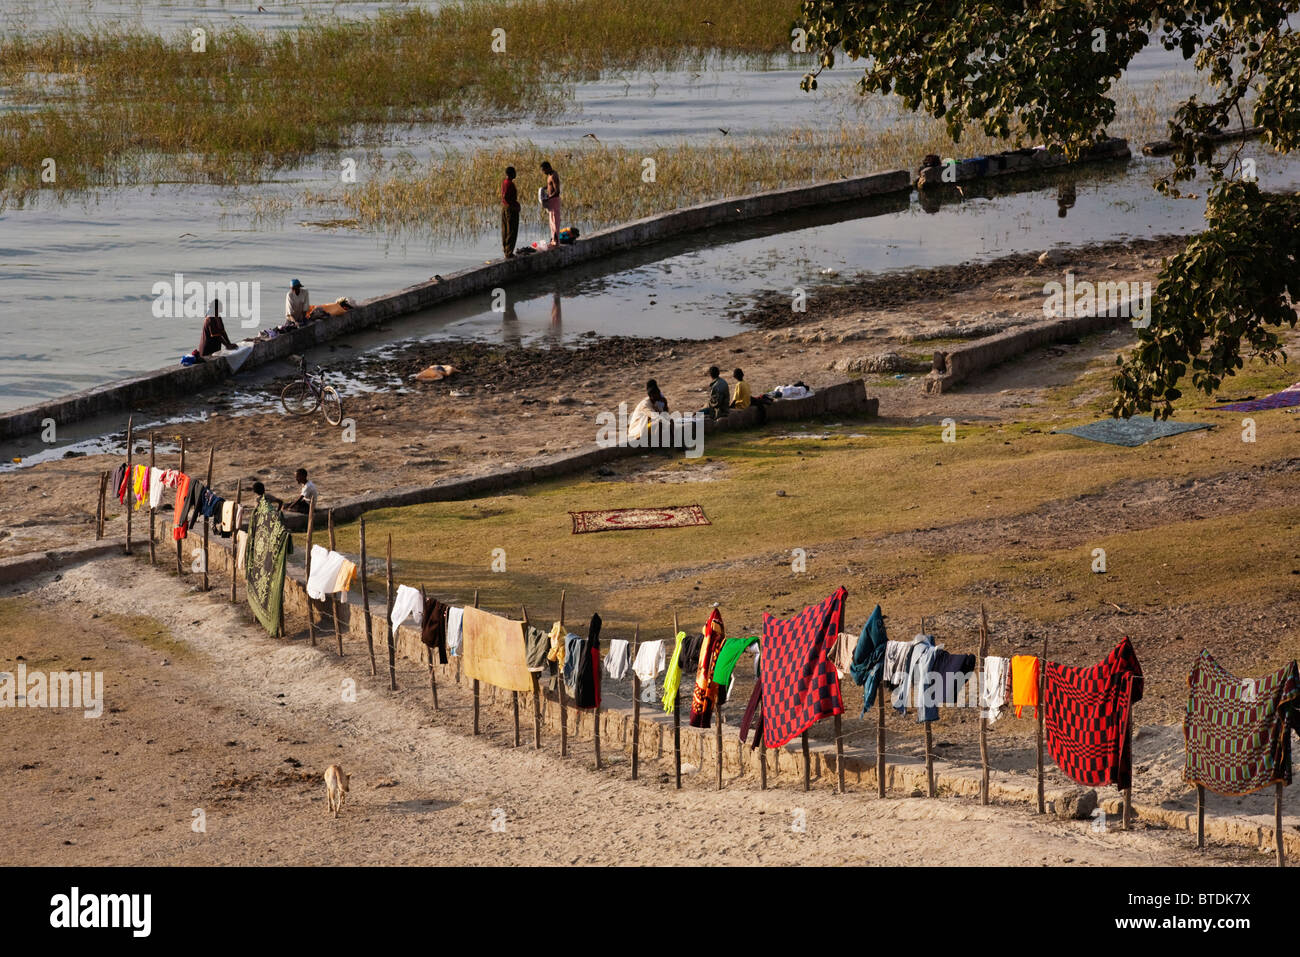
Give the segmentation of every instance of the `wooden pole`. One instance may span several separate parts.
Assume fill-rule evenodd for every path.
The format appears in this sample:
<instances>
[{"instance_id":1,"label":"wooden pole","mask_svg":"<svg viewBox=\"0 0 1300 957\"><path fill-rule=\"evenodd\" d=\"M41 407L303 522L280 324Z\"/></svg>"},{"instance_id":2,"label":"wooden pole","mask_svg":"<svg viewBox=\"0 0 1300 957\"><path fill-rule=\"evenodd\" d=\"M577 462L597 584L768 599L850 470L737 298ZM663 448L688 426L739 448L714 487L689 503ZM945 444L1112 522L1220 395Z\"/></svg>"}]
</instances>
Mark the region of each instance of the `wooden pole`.
<instances>
[{"instance_id":1,"label":"wooden pole","mask_svg":"<svg viewBox=\"0 0 1300 957\"><path fill-rule=\"evenodd\" d=\"M387 563L387 607L386 622L388 665L390 677L390 691L397 691L395 676L395 664L394 633L395 629L392 620L392 612L394 600L394 587L392 563L392 536L389 532L387 539L386 559Z\"/></svg>"},{"instance_id":2,"label":"wooden pole","mask_svg":"<svg viewBox=\"0 0 1300 957\"><path fill-rule=\"evenodd\" d=\"M373 645L372 626L369 603L367 566L366 547L365 518L361 516L359 523L361 570L363 601L363 609L366 637L369 653L372 677L377 674Z\"/></svg>"},{"instance_id":3,"label":"wooden pole","mask_svg":"<svg viewBox=\"0 0 1300 957\"><path fill-rule=\"evenodd\" d=\"M723 790L723 733L722 729L723 721L721 706L717 705L715 709L715 736L716 768L717 790Z\"/></svg>"},{"instance_id":4,"label":"wooden pole","mask_svg":"<svg viewBox=\"0 0 1300 957\"><path fill-rule=\"evenodd\" d=\"M766 790L767 784L767 773L766 748L761 739L760 735L759 749L760 771L760 790Z\"/></svg>"},{"instance_id":5,"label":"wooden pole","mask_svg":"<svg viewBox=\"0 0 1300 957\"><path fill-rule=\"evenodd\" d=\"M343 643L338 610L338 601L336 593L331 593L330 597L332 622L337 642L337 652L340 658L344 656ZM336 542L333 515L333 509L328 509L327 514L330 549L333 553L336 549ZM434 697L435 709L437 709L436 686L435 687Z\"/></svg>"},{"instance_id":6,"label":"wooden pole","mask_svg":"<svg viewBox=\"0 0 1300 957\"><path fill-rule=\"evenodd\" d=\"M541 705L540 700L541 692L539 676L537 672L532 672L532 694L534 729L534 749L541 749ZM526 631L529 619L525 606L520 605Z\"/></svg>"},{"instance_id":7,"label":"wooden pole","mask_svg":"<svg viewBox=\"0 0 1300 957\"><path fill-rule=\"evenodd\" d=\"M1123 830L1130 830L1132 798L1131 775L1130 770L1130 782L1129 787L1125 788L1123 792ZM1132 719L1130 706L1130 718L1128 727L1126 731L1125 753L1130 755L1130 763L1132 754L1131 745L1131 731Z\"/></svg>"},{"instance_id":8,"label":"wooden pole","mask_svg":"<svg viewBox=\"0 0 1300 957\"><path fill-rule=\"evenodd\" d=\"M473 734L478 736L480 729L480 681L476 677L473 681ZM474 607L477 608L479 604L479 592L476 588L474 595Z\"/></svg>"},{"instance_id":9,"label":"wooden pole","mask_svg":"<svg viewBox=\"0 0 1300 957\"><path fill-rule=\"evenodd\" d=\"M927 781L927 797L933 798L937 796L934 769L932 722L927 720L924 724L925 740L925 757Z\"/></svg>"},{"instance_id":10,"label":"wooden pole","mask_svg":"<svg viewBox=\"0 0 1300 957\"><path fill-rule=\"evenodd\" d=\"M803 775L804 791L810 791L810 756L808 736L807 730L801 734L801 743L803 758Z\"/></svg>"},{"instance_id":11,"label":"wooden pole","mask_svg":"<svg viewBox=\"0 0 1300 957\"><path fill-rule=\"evenodd\" d=\"M567 757L568 753L567 720L567 694L562 667L558 679L558 697L560 705L561 740L561 757ZM565 631L564 625L566 604L566 590L562 589L560 611L561 639L563 643Z\"/></svg>"},{"instance_id":12,"label":"wooden pole","mask_svg":"<svg viewBox=\"0 0 1300 957\"><path fill-rule=\"evenodd\" d=\"M843 751L842 720L841 714L835 714L834 719L834 728L836 747L837 785L839 794L845 794L846 788Z\"/></svg>"},{"instance_id":13,"label":"wooden pole","mask_svg":"<svg viewBox=\"0 0 1300 957\"><path fill-rule=\"evenodd\" d=\"M96 539L102 539L104 522L106 490L110 474L108 471L103 471L100 476L98 500L96 519Z\"/></svg>"},{"instance_id":14,"label":"wooden pole","mask_svg":"<svg viewBox=\"0 0 1300 957\"><path fill-rule=\"evenodd\" d=\"M987 734L988 730L988 720L980 699L979 739L981 762L981 780L980 801L981 805L988 805L990 801L990 769ZM980 638L978 664L981 681L986 681L987 677L986 662L988 650L988 631L986 610L981 602L980 611ZM980 698L984 697L981 684Z\"/></svg>"},{"instance_id":15,"label":"wooden pole","mask_svg":"<svg viewBox=\"0 0 1300 957\"><path fill-rule=\"evenodd\" d=\"M176 554L177 570L178 576L183 576L184 572L183 567L182 541L178 539L176 542ZM184 474L185 472L186 437L180 436L179 471Z\"/></svg>"},{"instance_id":16,"label":"wooden pole","mask_svg":"<svg viewBox=\"0 0 1300 957\"><path fill-rule=\"evenodd\" d=\"M595 770L602 770L600 727L600 708L597 702L593 712L593 737L595 756ZM597 638L594 644L595 653L593 663L594 668L599 669L601 660L599 652L599 639ZM599 682L599 673L594 673L592 679L593 683Z\"/></svg>"},{"instance_id":17,"label":"wooden pole","mask_svg":"<svg viewBox=\"0 0 1300 957\"><path fill-rule=\"evenodd\" d=\"M155 510L150 504L149 511L149 558L151 566L156 564L155 517ZM149 482L153 482L153 472L156 466L156 432L150 431ZM154 498L150 490L150 499Z\"/></svg>"},{"instance_id":18,"label":"wooden pole","mask_svg":"<svg viewBox=\"0 0 1300 957\"><path fill-rule=\"evenodd\" d=\"M882 798L886 797L886 777L885 754L886 742L884 692L883 679L876 687L877 703L877 755L876 766L878 782L878 796Z\"/></svg>"},{"instance_id":19,"label":"wooden pole","mask_svg":"<svg viewBox=\"0 0 1300 957\"><path fill-rule=\"evenodd\" d=\"M305 572L308 582L311 575L311 556L313 544L314 522L314 499L308 502L309 508L307 522ZM312 600L309 595L307 599L308 621L310 642L313 647L317 645Z\"/></svg>"},{"instance_id":20,"label":"wooden pole","mask_svg":"<svg viewBox=\"0 0 1300 957\"><path fill-rule=\"evenodd\" d=\"M237 490L235 514L236 521L232 533L232 550L230 602L236 602L237 562L239 533L239 525L238 521L239 507L242 502L242 478L237 480Z\"/></svg>"},{"instance_id":21,"label":"wooden pole","mask_svg":"<svg viewBox=\"0 0 1300 957\"><path fill-rule=\"evenodd\" d=\"M679 791L682 787L681 776L681 743L680 720L680 683L679 679L673 702L673 725L674 747L675 777L675 786ZM673 611L673 633L675 642L679 630L677 612Z\"/></svg>"},{"instance_id":22,"label":"wooden pole","mask_svg":"<svg viewBox=\"0 0 1300 957\"><path fill-rule=\"evenodd\" d=\"M202 572L203 576L202 591L210 591L209 572L208 567L210 518L204 515L203 528ZM206 483L210 493L213 479L213 470L214 448L210 448L209 458L207 468Z\"/></svg>"},{"instance_id":23,"label":"wooden pole","mask_svg":"<svg viewBox=\"0 0 1300 957\"><path fill-rule=\"evenodd\" d=\"M132 513L134 509L134 494L132 476L133 416L128 418L128 425L126 438L127 444L127 493L125 497L127 506L126 512L125 553L129 555L132 551Z\"/></svg>"},{"instance_id":24,"label":"wooden pole","mask_svg":"<svg viewBox=\"0 0 1300 957\"><path fill-rule=\"evenodd\" d=\"M1198 848L1204 848L1205 794L1205 790L1203 785L1198 784L1196 788L1197 800L1197 828L1196 832Z\"/></svg>"},{"instance_id":25,"label":"wooden pole","mask_svg":"<svg viewBox=\"0 0 1300 957\"><path fill-rule=\"evenodd\" d=\"M1278 781L1275 785L1275 826L1274 831L1277 863L1278 867L1285 867L1285 855L1282 822L1283 783Z\"/></svg>"},{"instance_id":26,"label":"wooden pole","mask_svg":"<svg viewBox=\"0 0 1300 957\"><path fill-rule=\"evenodd\" d=\"M1046 664L1047 638L1044 637L1042 654L1039 660L1039 676L1037 718L1037 813L1046 814L1045 793L1044 762L1045 677ZM1128 818L1126 809L1124 818ZM1124 828L1127 829L1127 821Z\"/></svg>"},{"instance_id":27,"label":"wooden pole","mask_svg":"<svg viewBox=\"0 0 1300 957\"><path fill-rule=\"evenodd\" d=\"M640 681L634 668L632 674L633 704L632 743L631 770L631 777L633 781L638 778L639 764L639 744L640 698L641 694ZM634 628L634 635L631 652L631 660L635 664L639 641L639 623Z\"/></svg>"}]
</instances>

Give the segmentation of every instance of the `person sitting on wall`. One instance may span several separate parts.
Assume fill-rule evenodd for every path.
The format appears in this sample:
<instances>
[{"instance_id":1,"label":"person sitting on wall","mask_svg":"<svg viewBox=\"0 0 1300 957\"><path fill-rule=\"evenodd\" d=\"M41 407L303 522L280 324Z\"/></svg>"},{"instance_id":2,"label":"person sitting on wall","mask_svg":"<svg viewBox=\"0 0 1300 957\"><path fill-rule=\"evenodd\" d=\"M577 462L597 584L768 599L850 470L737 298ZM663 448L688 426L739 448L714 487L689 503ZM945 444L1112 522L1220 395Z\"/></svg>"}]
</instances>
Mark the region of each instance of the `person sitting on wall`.
<instances>
[{"instance_id":1,"label":"person sitting on wall","mask_svg":"<svg viewBox=\"0 0 1300 957\"><path fill-rule=\"evenodd\" d=\"M304 514L308 513L310 506L317 500L317 488L308 478L306 469L300 468L295 471L295 480L301 487L299 496L293 502L283 506L287 510Z\"/></svg>"},{"instance_id":2,"label":"person sitting on wall","mask_svg":"<svg viewBox=\"0 0 1300 957\"><path fill-rule=\"evenodd\" d=\"M219 300L214 299L212 303L212 311L205 319L202 328L198 352L201 358L214 354L224 348L235 349L234 345L229 339L222 320L219 314L220 304Z\"/></svg>"},{"instance_id":3,"label":"person sitting on wall","mask_svg":"<svg viewBox=\"0 0 1300 957\"><path fill-rule=\"evenodd\" d=\"M301 326L307 322L307 318L311 310L310 297L307 289L302 284L298 278L291 280L291 287L286 296L286 322L291 326Z\"/></svg>"},{"instance_id":4,"label":"person sitting on wall","mask_svg":"<svg viewBox=\"0 0 1300 957\"><path fill-rule=\"evenodd\" d=\"M756 411L756 418L757 424L764 424L766 420L766 406L772 401L763 395L752 396L749 384L744 379L743 369L737 368L732 371L736 382L731 401L731 408L743 410L752 406Z\"/></svg>"},{"instance_id":5,"label":"person sitting on wall","mask_svg":"<svg viewBox=\"0 0 1300 957\"><path fill-rule=\"evenodd\" d=\"M721 376L718 366L710 366L707 371L711 381L707 407L700 412L714 419L722 418L729 414L730 398L727 383Z\"/></svg>"}]
</instances>

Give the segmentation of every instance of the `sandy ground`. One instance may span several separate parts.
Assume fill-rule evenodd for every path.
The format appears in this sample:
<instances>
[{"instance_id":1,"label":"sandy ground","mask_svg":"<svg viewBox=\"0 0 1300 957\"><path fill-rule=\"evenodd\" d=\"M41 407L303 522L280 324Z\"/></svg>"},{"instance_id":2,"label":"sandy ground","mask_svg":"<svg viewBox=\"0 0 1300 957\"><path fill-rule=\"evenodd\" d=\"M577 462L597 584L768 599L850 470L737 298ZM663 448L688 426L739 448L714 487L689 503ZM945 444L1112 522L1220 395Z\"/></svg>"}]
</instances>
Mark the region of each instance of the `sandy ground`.
<instances>
[{"instance_id":1,"label":"sandy ground","mask_svg":"<svg viewBox=\"0 0 1300 957\"><path fill-rule=\"evenodd\" d=\"M553 741L541 751L511 749L508 718L491 717L481 738L468 736L468 695L454 686L442 688L443 711L433 713L419 672L403 669L398 694L367 674L358 645L341 661L302 642L275 642L217 592L204 595L132 558L90 563L25 586L42 629L9 629L0 635L0 667L12 671L21 655L31 669L99 669L105 676L106 713L96 720L69 711L22 709L5 712L0 769L7 786L2 820L12 836L0 852L2 864L677 864L839 864L1104 865L1268 863L1260 854L1227 847L1196 852L1186 834L1144 827L1096 833L1087 822L1057 822L1011 806L982 807L966 799L878 798L859 789L840 797L826 779L805 794L790 777L764 794L753 781L731 780L721 793L696 773L679 793L670 785L666 763L631 783L625 758L615 753L606 771L594 772L588 742L563 761ZM320 774L332 762L353 774L348 802L338 820L328 817ZM356 682L356 703L342 700L345 681ZM205 814L206 832L192 830L195 808ZM131 624L106 612L130 608Z\"/></svg>"},{"instance_id":2,"label":"sandy ground","mask_svg":"<svg viewBox=\"0 0 1300 957\"><path fill-rule=\"evenodd\" d=\"M318 415L291 419L273 404L262 414L237 415L221 389L190 400L152 404L137 414L137 421L207 413L207 420L158 427L159 465L175 467L180 434L188 441L187 470L201 474L213 447L215 481L224 488L261 479L274 494L296 496L292 472L303 465L319 487L321 507L356 494L478 473L532 456L590 445L596 438L595 414L643 398L645 380L656 377L673 410L694 411L707 403L707 365L717 364L727 376L739 365L756 392L801 380L813 386L845 377L828 366L842 358L896 351L924 362L941 344L1043 319L1043 284L1072 269L1079 279L1150 279L1179 241L1157 240L1087 247L1045 267L1022 255L975 267L951 267L857 281L811 296L805 313L793 313L783 293L742 309L756 328L722 340L692 341L593 339L580 351L457 343L417 343L394 349L388 357L358 356L342 341L311 361L380 381L402 376L407 391L345 395L345 415L355 421L355 443ZM1087 359L1117 352L1132 336L1121 333L1053 347L1037 357L1059 361L1013 363L941 397L922 393L922 374L867 376L868 393L879 396L881 417L895 421L1004 419L1039 403L1044 390L1070 382ZM0 558L82 539L93 529L98 474L116 467L119 456L97 455L58 460L0 475ZM411 383L406 377L434 362L454 364L465 371L442 383ZM270 404L286 378L264 387ZM138 439L135 454L148 457L148 435ZM122 522L120 507L109 510L114 531Z\"/></svg>"}]
</instances>

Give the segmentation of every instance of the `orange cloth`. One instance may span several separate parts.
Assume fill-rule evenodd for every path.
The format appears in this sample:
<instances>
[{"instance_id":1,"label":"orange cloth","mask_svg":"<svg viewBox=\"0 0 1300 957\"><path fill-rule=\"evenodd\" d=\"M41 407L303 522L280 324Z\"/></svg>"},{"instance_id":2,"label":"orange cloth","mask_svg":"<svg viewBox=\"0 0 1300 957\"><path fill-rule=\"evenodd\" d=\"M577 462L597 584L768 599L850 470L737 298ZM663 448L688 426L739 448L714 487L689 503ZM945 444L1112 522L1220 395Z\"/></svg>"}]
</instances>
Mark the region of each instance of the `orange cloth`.
<instances>
[{"instance_id":1,"label":"orange cloth","mask_svg":"<svg viewBox=\"0 0 1300 957\"><path fill-rule=\"evenodd\" d=\"M1036 718L1039 704L1040 664L1037 656L1027 655L1018 655L1011 658L1012 684L1012 703L1019 719L1024 707L1034 707Z\"/></svg>"},{"instance_id":2,"label":"orange cloth","mask_svg":"<svg viewBox=\"0 0 1300 957\"><path fill-rule=\"evenodd\" d=\"M178 473L177 484L177 493L174 512L173 540L179 541L186 538L186 529L184 522L187 513L186 502L191 482L190 477L184 473Z\"/></svg>"}]
</instances>

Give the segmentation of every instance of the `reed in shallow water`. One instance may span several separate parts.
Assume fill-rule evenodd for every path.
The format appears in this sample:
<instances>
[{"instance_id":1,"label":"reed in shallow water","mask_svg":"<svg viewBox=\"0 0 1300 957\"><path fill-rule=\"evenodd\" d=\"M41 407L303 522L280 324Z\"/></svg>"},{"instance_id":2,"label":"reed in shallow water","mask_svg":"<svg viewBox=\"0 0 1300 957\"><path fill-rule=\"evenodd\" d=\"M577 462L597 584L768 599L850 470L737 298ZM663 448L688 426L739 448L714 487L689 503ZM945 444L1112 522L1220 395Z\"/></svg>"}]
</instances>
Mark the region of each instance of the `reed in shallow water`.
<instances>
[{"instance_id":1,"label":"reed in shallow water","mask_svg":"<svg viewBox=\"0 0 1300 957\"><path fill-rule=\"evenodd\" d=\"M564 184L564 221L590 231L710 200L902 168L914 170L923 155L977 156L1013 145L978 134L952 145L941 121L897 112L892 117L875 116L825 129L802 127L754 137L730 137L711 143L681 141L650 147L630 147L584 142L559 148L544 147L529 141L495 143L482 148L442 150L421 167L410 156L352 186L303 192L304 203L341 208L363 228L393 232L430 233L438 239L465 239L481 235L491 225L499 203L497 191L505 166L513 165L521 172L516 183L524 206L523 227L545 218L532 200L544 179L537 166L546 158L559 168ZM1163 133L1163 122L1149 99L1123 92L1115 132L1139 143Z\"/></svg>"},{"instance_id":2,"label":"reed in shallow water","mask_svg":"<svg viewBox=\"0 0 1300 957\"><path fill-rule=\"evenodd\" d=\"M789 27L797 12L796 0L712 0L707 24L691 0L464 0L438 9L385 12L365 21L311 20L296 31L260 32L244 27L208 31L200 53L190 32L164 37L141 30L108 32L62 30L0 38L0 82L13 109L0 114L0 186L16 191L39 187L43 160L55 159L57 188L187 177L223 183L243 182L322 150L378 142L389 124L442 123L558 112L566 101L565 85L613 70L682 68L722 53L752 57L761 64L789 53Z\"/></svg>"}]
</instances>

